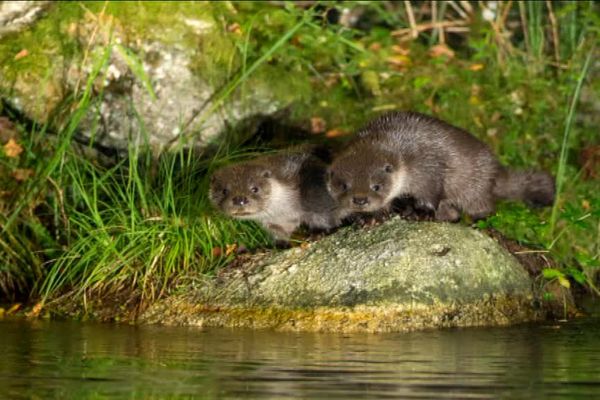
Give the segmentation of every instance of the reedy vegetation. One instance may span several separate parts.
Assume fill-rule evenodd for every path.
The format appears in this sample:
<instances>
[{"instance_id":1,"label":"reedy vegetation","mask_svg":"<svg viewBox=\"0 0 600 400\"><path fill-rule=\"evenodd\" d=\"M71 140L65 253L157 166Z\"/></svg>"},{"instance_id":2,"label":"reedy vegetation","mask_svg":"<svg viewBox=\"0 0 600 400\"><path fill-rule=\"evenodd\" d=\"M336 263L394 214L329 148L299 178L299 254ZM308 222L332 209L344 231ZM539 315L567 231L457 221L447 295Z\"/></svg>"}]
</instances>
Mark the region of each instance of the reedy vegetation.
<instances>
[{"instance_id":1,"label":"reedy vegetation","mask_svg":"<svg viewBox=\"0 0 600 400\"><path fill-rule=\"evenodd\" d=\"M577 102L583 87L599 99L600 89L588 76L600 27L597 5L592 2L567 3L521 2L498 3L499 10L484 10L481 5L459 6L457 2L429 2L418 4L385 2L346 2L349 9L363 8L363 19L376 23L364 31L326 22L321 18L329 5L304 10L291 6L235 3L236 13L221 5L211 5L213 12L238 25L242 34L222 32L236 46L235 68L228 72L210 107L198 118L203 119L229 101L234 92L249 95L248 80L260 70L289 72L304 90L299 90L291 119L301 122L317 116L339 131L353 132L364 121L387 109L411 109L432 114L469 130L489 143L505 163L519 167L541 166L557 174L558 196L553 210L532 210L514 203L501 205L497 214L478 224L482 227L492 227L521 242L536 246L560 262L559 268L549 268L544 275L568 286L567 275L593 288L600 257L600 193L594 189L598 182L584 180L576 154L597 140L597 127L584 118ZM221 143L211 157L186 149L185 143L195 132L186 132L170 151L155 157L146 146L130 144L128 157L109 167L84 157L71 142L83 116L92 111L102 95L93 95L92 81L105 72L112 51L127 51L132 71L148 90L152 90L135 54L109 43L102 54L95 54L94 68L81 92L64 102L71 111L54 139L49 140L47 124L19 128L24 151L20 158L1 157L3 196L0 213L0 296L10 300L29 298L48 300L75 295L78 302L93 296L127 293L141 300L152 300L175 288L181 279L213 272L234 257L233 245L255 248L271 245L266 234L252 223L235 221L214 213L207 200L207 175L220 165L252 154L252 149L240 149L233 143ZM33 177L19 184L9 175L17 169L33 169ZM111 10L117 13L119 5L111 4ZM446 52L448 43L456 53Z\"/></svg>"}]
</instances>

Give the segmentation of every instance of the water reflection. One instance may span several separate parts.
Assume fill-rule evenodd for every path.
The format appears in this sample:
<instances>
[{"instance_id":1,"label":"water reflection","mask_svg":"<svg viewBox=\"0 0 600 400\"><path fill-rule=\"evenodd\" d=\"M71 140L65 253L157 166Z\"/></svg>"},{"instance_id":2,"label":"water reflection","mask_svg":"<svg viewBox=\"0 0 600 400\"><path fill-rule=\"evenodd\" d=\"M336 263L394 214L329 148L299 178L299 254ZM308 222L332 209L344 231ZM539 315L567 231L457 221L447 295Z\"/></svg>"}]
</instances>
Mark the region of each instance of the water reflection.
<instances>
[{"instance_id":1,"label":"water reflection","mask_svg":"<svg viewBox=\"0 0 600 400\"><path fill-rule=\"evenodd\" d=\"M352 335L282 333L216 329L120 326L66 322L0 322L0 398L192 398L422 398L507 398L588 397L600 394L600 326L595 319L562 325L526 326L498 329L467 329L423 332L406 334Z\"/></svg>"}]
</instances>

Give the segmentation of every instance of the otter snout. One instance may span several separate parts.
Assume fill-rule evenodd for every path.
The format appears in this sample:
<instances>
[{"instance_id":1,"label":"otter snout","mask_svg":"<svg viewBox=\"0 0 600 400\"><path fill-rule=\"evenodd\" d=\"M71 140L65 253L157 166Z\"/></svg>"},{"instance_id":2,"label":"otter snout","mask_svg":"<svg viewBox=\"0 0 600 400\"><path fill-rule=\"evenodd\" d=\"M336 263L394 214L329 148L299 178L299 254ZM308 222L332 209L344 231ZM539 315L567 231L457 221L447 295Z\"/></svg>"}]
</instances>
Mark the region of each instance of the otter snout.
<instances>
[{"instance_id":1,"label":"otter snout","mask_svg":"<svg viewBox=\"0 0 600 400\"><path fill-rule=\"evenodd\" d=\"M235 206L243 206L247 204L248 204L249 201L247 197L245 196L236 196L232 198L232 204Z\"/></svg>"},{"instance_id":2,"label":"otter snout","mask_svg":"<svg viewBox=\"0 0 600 400\"><path fill-rule=\"evenodd\" d=\"M360 206L364 206L369 204L369 200L368 197L364 196L355 196L352 198L352 202L356 205Z\"/></svg>"}]
</instances>

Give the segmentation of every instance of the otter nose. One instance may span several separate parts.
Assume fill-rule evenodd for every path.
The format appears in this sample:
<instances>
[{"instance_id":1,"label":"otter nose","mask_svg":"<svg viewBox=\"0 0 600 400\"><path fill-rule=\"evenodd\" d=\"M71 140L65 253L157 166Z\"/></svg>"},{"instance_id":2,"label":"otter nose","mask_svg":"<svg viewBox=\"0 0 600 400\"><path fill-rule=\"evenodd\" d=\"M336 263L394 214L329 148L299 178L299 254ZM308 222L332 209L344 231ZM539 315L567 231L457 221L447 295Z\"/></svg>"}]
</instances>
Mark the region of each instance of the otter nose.
<instances>
[{"instance_id":1,"label":"otter nose","mask_svg":"<svg viewBox=\"0 0 600 400\"><path fill-rule=\"evenodd\" d=\"M236 196L232 198L232 201L233 205L238 206L242 206L247 204L248 202L248 201L247 197L243 196Z\"/></svg>"},{"instance_id":2,"label":"otter nose","mask_svg":"<svg viewBox=\"0 0 600 400\"><path fill-rule=\"evenodd\" d=\"M365 205L369 203L369 201L367 197L353 197L352 201L353 201L354 204L361 206Z\"/></svg>"}]
</instances>

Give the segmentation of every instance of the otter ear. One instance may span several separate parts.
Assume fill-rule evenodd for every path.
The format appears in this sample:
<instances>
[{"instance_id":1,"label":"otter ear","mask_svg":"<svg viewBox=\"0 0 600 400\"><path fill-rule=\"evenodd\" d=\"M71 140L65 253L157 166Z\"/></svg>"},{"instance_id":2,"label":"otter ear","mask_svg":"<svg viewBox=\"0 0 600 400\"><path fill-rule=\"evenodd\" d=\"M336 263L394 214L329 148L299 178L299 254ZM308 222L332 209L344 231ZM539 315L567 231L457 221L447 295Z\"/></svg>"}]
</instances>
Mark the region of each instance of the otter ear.
<instances>
[{"instance_id":1,"label":"otter ear","mask_svg":"<svg viewBox=\"0 0 600 400\"><path fill-rule=\"evenodd\" d=\"M386 173L390 173L393 172L394 168L394 166L392 164L388 163L389 164L385 164L384 169L384 170Z\"/></svg>"},{"instance_id":2,"label":"otter ear","mask_svg":"<svg viewBox=\"0 0 600 400\"><path fill-rule=\"evenodd\" d=\"M269 170L264 170L262 173L262 177L265 178L270 178L271 176L271 171Z\"/></svg>"}]
</instances>

